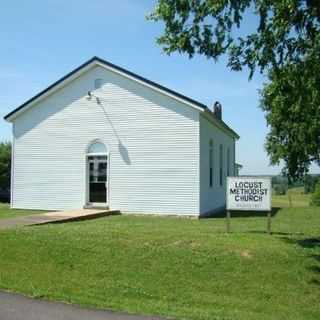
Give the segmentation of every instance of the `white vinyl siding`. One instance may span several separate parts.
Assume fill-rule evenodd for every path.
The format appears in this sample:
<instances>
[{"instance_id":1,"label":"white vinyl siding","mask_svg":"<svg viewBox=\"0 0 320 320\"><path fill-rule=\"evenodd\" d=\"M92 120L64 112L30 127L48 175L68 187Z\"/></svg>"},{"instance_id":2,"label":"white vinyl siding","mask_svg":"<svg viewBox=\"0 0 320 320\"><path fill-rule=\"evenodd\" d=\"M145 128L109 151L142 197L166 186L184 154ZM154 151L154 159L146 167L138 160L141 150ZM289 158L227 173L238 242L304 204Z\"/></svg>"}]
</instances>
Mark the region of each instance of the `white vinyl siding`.
<instances>
[{"instance_id":1,"label":"white vinyl siding","mask_svg":"<svg viewBox=\"0 0 320 320\"><path fill-rule=\"evenodd\" d=\"M235 157L234 153L235 147L235 143L234 138L227 134L221 129L218 128L203 116L200 116L200 210L201 214L204 214L214 210L223 208L225 205L225 192L227 169L227 156L224 154L225 150L230 150L230 161L234 168ZM213 162L213 187L210 187L210 177L208 169L210 158L209 152L210 152L209 144L211 139L214 143ZM221 171L222 185L220 185L220 144L222 147L222 169Z\"/></svg>"},{"instance_id":2,"label":"white vinyl siding","mask_svg":"<svg viewBox=\"0 0 320 320\"><path fill-rule=\"evenodd\" d=\"M17 208L54 210L80 208L86 204L86 153L91 142L98 139L106 145L109 153L109 200L110 208L132 213L193 214L198 214L200 206L199 199L199 140L199 111L131 80L100 67L95 67L21 114L14 121L14 163L12 207ZM87 100L87 93L90 89L99 98L100 106L94 98ZM95 79L101 79L101 88L94 90Z\"/></svg>"}]
</instances>

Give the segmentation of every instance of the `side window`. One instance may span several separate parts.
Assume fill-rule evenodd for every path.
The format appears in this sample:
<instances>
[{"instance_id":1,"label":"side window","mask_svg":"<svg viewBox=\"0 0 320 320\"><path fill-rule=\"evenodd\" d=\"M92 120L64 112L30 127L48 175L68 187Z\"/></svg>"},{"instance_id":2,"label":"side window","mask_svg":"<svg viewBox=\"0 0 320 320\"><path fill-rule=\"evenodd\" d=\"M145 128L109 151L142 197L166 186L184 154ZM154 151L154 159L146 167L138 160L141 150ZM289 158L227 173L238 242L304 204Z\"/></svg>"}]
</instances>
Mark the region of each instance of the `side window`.
<instances>
[{"instance_id":1,"label":"side window","mask_svg":"<svg viewBox=\"0 0 320 320\"><path fill-rule=\"evenodd\" d=\"M224 145L220 144L219 149L219 181L221 187L223 184L223 146Z\"/></svg>"},{"instance_id":2,"label":"side window","mask_svg":"<svg viewBox=\"0 0 320 320\"><path fill-rule=\"evenodd\" d=\"M228 148L227 151L227 176L230 176L230 148Z\"/></svg>"},{"instance_id":3,"label":"side window","mask_svg":"<svg viewBox=\"0 0 320 320\"><path fill-rule=\"evenodd\" d=\"M213 140L211 139L209 143L209 186L212 187L213 185Z\"/></svg>"}]
</instances>

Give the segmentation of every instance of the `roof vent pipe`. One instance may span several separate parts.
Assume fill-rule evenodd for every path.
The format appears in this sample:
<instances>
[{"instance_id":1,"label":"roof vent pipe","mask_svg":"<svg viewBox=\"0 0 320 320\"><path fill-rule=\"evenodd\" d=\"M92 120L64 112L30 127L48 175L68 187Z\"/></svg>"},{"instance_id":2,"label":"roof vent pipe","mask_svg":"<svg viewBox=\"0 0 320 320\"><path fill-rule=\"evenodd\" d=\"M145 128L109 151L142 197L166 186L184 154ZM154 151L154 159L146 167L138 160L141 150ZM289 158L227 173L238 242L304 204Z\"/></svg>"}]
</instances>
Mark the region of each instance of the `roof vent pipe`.
<instances>
[{"instance_id":1,"label":"roof vent pipe","mask_svg":"<svg viewBox=\"0 0 320 320\"><path fill-rule=\"evenodd\" d=\"M213 112L216 118L219 118L217 119L222 120L222 104L221 106L220 102L216 101L214 104L213 108Z\"/></svg>"}]
</instances>

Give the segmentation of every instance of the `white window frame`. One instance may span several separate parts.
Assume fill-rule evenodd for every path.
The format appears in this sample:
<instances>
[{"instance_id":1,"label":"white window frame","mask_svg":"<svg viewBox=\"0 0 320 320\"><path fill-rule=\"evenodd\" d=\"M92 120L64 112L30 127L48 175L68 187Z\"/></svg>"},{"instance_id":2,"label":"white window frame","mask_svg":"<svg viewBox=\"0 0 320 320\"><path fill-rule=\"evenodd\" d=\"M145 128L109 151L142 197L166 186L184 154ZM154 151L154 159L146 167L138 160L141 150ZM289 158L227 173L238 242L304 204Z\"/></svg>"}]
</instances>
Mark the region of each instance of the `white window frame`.
<instances>
[{"instance_id":1,"label":"white window frame","mask_svg":"<svg viewBox=\"0 0 320 320\"><path fill-rule=\"evenodd\" d=\"M85 157L85 175L86 179L85 184L85 201L86 205L93 206L110 206L110 152L108 146L102 141L98 139L92 141L87 145ZM96 203L98 202L90 202L90 189L89 164L89 160L88 158L92 156L106 156L107 165L106 190L106 202ZM89 149L92 144L94 144L95 143L102 143L105 147L107 151L103 152L89 153Z\"/></svg>"},{"instance_id":2,"label":"white window frame","mask_svg":"<svg viewBox=\"0 0 320 320\"><path fill-rule=\"evenodd\" d=\"M209 142L209 187L212 188L213 188L214 184L214 144L213 139L210 139Z\"/></svg>"},{"instance_id":3,"label":"white window frame","mask_svg":"<svg viewBox=\"0 0 320 320\"><path fill-rule=\"evenodd\" d=\"M223 187L224 183L223 182L224 178L223 180L224 172L223 174L224 168L223 162L224 164L223 157L224 159L223 155L223 151L224 149L223 144L220 144L219 147L219 183L220 187Z\"/></svg>"}]
</instances>

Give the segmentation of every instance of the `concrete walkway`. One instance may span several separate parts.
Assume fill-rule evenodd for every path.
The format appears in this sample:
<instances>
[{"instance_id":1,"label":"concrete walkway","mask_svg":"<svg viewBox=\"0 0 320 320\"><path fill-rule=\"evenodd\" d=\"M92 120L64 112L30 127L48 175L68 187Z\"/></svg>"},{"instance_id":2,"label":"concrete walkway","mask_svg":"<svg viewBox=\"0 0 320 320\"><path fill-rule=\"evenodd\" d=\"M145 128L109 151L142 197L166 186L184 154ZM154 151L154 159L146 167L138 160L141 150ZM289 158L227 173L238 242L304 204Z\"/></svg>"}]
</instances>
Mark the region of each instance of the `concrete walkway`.
<instances>
[{"instance_id":1,"label":"concrete walkway","mask_svg":"<svg viewBox=\"0 0 320 320\"><path fill-rule=\"evenodd\" d=\"M13 227L43 224L82 220L92 219L105 216L119 214L119 211L102 209L81 209L77 210L71 210L58 212L49 212L41 214L35 214L27 216L16 217L4 219L0 219L0 230L9 228Z\"/></svg>"},{"instance_id":2,"label":"concrete walkway","mask_svg":"<svg viewBox=\"0 0 320 320\"><path fill-rule=\"evenodd\" d=\"M28 298L20 295L2 292L0 292L0 319L7 320L160 320L160 318L154 317L135 316L122 313L117 313L108 311L80 308L78 306L35 299Z\"/></svg>"}]
</instances>

